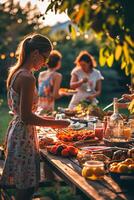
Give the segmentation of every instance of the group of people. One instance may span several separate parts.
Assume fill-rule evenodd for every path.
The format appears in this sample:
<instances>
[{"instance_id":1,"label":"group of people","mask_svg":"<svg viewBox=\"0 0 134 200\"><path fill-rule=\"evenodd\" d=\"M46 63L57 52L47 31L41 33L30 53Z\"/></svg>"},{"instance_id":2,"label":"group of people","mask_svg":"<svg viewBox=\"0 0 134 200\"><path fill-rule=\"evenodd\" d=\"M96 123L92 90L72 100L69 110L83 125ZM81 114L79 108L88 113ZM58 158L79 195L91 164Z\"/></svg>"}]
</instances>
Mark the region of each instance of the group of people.
<instances>
[{"instance_id":1,"label":"group of people","mask_svg":"<svg viewBox=\"0 0 134 200\"><path fill-rule=\"evenodd\" d=\"M96 62L92 55L86 51L81 51L75 61L76 67L72 70L71 75L70 88L73 89L77 90L76 94L74 94L69 105L69 109L74 109L79 103L81 101L86 99L87 100L91 103L96 105L99 101L95 98L101 94L101 82L103 79L103 77L100 72L96 68L95 70L96 64ZM53 50L50 54L49 59L46 65L48 69L44 71L39 74L38 83L38 87L39 103L38 103L40 111L52 111L54 110L55 100L67 94L60 92L59 93L62 80L62 75L56 71L61 68L61 62L62 56L60 52L55 50Z\"/></svg>"},{"instance_id":2,"label":"group of people","mask_svg":"<svg viewBox=\"0 0 134 200\"><path fill-rule=\"evenodd\" d=\"M7 80L8 102L9 107L13 113L13 119L10 123L7 132L5 142L5 163L3 172L1 178L1 184L6 185L12 184L16 186L16 200L30 200L35 190L38 186L40 175L39 170L40 166L39 155L39 148L36 130L36 126L42 126L56 128L64 128L70 125L67 120L55 120L54 118L37 115L36 111L39 105L46 109L54 110L54 100L62 96L59 91L62 79L62 75L56 71L61 67L61 62L62 56L60 52L54 51L50 40L42 35L38 34L34 34L26 37L19 45L17 51L18 57L17 62L14 66L10 68L9 74ZM101 81L103 77L99 71L95 69L96 63L93 57L86 51L82 51L75 60L76 65L71 74L70 88L77 89L77 93L73 95L72 99L69 105L70 109L74 108L81 100L86 99L95 104L97 103L96 97L100 95L101 91ZM39 71L43 66L47 66L47 70L40 73L39 76L39 86L37 92L36 85L36 80L33 74L33 71Z\"/></svg>"}]
</instances>

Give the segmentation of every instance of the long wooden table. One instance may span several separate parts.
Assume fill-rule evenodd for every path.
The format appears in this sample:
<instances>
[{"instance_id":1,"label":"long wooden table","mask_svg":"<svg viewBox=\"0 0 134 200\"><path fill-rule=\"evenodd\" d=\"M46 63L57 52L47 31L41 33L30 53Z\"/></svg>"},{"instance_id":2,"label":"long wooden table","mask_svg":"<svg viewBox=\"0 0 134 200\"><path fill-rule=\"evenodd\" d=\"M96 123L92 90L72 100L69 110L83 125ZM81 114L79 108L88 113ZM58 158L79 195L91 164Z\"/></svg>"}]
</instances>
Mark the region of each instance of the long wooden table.
<instances>
[{"instance_id":1,"label":"long wooden table","mask_svg":"<svg viewBox=\"0 0 134 200\"><path fill-rule=\"evenodd\" d=\"M124 180L120 181L114 180L109 176L105 175L104 179L95 181L88 180L81 176L81 168L76 160L77 159L68 158L64 158L52 155L46 152L46 150L41 150L41 155L44 162L56 173L66 182L72 186L75 189L81 192L84 197L84 199L107 200L134 200L134 180Z\"/></svg>"}]
</instances>

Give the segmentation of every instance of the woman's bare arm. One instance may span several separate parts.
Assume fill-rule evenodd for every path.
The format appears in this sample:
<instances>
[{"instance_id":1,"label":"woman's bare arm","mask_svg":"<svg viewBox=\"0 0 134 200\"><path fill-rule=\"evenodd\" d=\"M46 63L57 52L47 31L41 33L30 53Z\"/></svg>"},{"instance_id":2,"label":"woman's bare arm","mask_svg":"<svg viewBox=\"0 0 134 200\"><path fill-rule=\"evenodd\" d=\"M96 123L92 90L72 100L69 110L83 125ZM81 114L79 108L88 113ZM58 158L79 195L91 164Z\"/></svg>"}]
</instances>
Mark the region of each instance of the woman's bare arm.
<instances>
[{"instance_id":1,"label":"woman's bare arm","mask_svg":"<svg viewBox=\"0 0 134 200\"><path fill-rule=\"evenodd\" d=\"M56 74L54 77L54 82L53 91L53 95L54 99L57 99L61 97L62 95L59 94L59 91L62 79L62 75L60 74Z\"/></svg>"},{"instance_id":2,"label":"woman's bare arm","mask_svg":"<svg viewBox=\"0 0 134 200\"><path fill-rule=\"evenodd\" d=\"M76 89L82 85L83 83L88 81L88 79L86 78L81 79L80 81L78 80L77 75L73 74L71 77L70 86L70 88L75 89Z\"/></svg>"},{"instance_id":3,"label":"woman's bare arm","mask_svg":"<svg viewBox=\"0 0 134 200\"><path fill-rule=\"evenodd\" d=\"M24 123L39 126L43 126L55 128L63 128L68 126L69 124L69 122L64 120L54 120L45 118L45 119L36 115L32 112L32 105L34 93L35 85L35 78L33 76L27 75L21 77L20 94L20 114L21 118Z\"/></svg>"},{"instance_id":4,"label":"woman's bare arm","mask_svg":"<svg viewBox=\"0 0 134 200\"><path fill-rule=\"evenodd\" d=\"M129 100L130 101L134 99L134 94L123 94L122 96L125 100Z\"/></svg>"}]
</instances>

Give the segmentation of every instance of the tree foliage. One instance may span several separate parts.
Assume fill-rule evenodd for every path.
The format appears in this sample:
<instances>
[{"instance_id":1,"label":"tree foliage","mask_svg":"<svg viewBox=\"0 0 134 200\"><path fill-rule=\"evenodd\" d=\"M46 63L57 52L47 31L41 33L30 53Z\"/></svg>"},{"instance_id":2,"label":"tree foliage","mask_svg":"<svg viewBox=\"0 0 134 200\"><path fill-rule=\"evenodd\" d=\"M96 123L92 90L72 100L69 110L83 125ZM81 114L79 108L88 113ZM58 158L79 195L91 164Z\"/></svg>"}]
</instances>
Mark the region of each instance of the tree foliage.
<instances>
[{"instance_id":1,"label":"tree foliage","mask_svg":"<svg viewBox=\"0 0 134 200\"><path fill-rule=\"evenodd\" d=\"M20 7L20 6L19 2L15 4L13 0L7 1L9 0L5 0L3 4L0 4L0 51L3 51L3 53L10 49L10 47L13 47L13 50L16 46L16 42L17 44L20 39L20 38L27 34L34 31L33 30L33 29L37 29L40 24L37 16L39 13L39 12L36 7L32 7L30 3L27 3L26 7L25 5L25 8Z\"/></svg>"},{"instance_id":2,"label":"tree foliage","mask_svg":"<svg viewBox=\"0 0 134 200\"><path fill-rule=\"evenodd\" d=\"M47 8L46 13L50 10L56 12L54 13L61 12L59 13L66 12L70 18L72 22L70 29L72 37L74 38L76 34L75 23L78 27L80 32L87 32L91 29L93 29L99 39L103 41L102 46L100 49L100 55L99 61L101 66L107 65L110 67L112 67L114 61L119 61L121 69L125 70L126 75L130 74L134 74L134 14L133 16L134 1L130 0L105 0L107 1L101 0L70 0L72 1L64 0L51 0Z\"/></svg>"},{"instance_id":3,"label":"tree foliage","mask_svg":"<svg viewBox=\"0 0 134 200\"><path fill-rule=\"evenodd\" d=\"M5 85L6 80L7 76L7 70L9 66L15 62L15 57L10 58L10 53L16 52L15 51L18 44L21 39L25 35L30 33L34 30L38 28L40 24L37 16L39 12L36 7L32 7L30 3L28 3L25 7L25 8L20 7L19 2L15 4L14 5L14 0L5 0L3 4L0 4L0 59L0 87L0 94L6 94ZM4 59L1 58L2 55L5 55Z\"/></svg>"}]
</instances>

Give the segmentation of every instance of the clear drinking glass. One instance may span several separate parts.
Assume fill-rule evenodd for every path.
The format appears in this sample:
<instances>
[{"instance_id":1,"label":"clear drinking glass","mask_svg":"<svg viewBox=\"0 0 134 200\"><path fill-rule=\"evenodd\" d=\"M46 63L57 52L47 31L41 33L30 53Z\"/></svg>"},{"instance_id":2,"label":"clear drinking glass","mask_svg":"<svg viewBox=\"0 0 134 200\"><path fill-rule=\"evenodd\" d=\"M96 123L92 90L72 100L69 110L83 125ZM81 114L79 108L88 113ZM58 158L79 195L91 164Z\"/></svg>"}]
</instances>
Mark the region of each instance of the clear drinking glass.
<instances>
[{"instance_id":1,"label":"clear drinking glass","mask_svg":"<svg viewBox=\"0 0 134 200\"><path fill-rule=\"evenodd\" d=\"M124 137L126 141L130 141L131 137L131 128L130 123L124 123L124 126L123 131Z\"/></svg>"},{"instance_id":2,"label":"clear drinking glass","mask_svg":"<svg viewBox=\"0 0 134 200\"><path fill-rule=\"evenodd\" d=\"M131 128L131 134L134 134L134 119L129 119L129 123Z\"/></svg>"},{"instance_id":3,"label":"clear drinking glass","mask_svg":"<svg viewBox=\"0 0 134 200\"><path fill-rule=\"evenodd\" d=\"M101 122L97 122L97 124L96 122L94 126L95 136L101 140L102 138L103 140L104 132L104 123Z\"/></svg>"}]
</instances>

